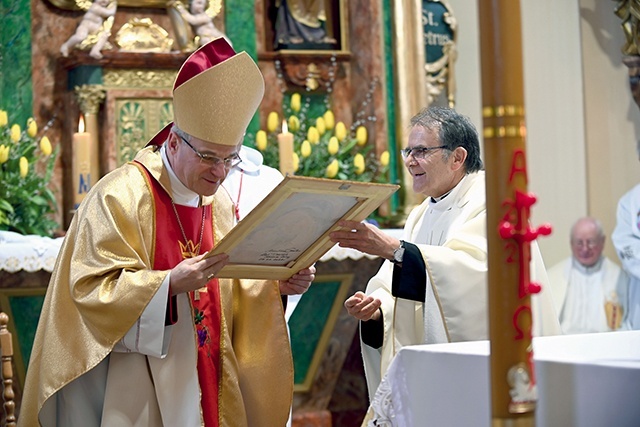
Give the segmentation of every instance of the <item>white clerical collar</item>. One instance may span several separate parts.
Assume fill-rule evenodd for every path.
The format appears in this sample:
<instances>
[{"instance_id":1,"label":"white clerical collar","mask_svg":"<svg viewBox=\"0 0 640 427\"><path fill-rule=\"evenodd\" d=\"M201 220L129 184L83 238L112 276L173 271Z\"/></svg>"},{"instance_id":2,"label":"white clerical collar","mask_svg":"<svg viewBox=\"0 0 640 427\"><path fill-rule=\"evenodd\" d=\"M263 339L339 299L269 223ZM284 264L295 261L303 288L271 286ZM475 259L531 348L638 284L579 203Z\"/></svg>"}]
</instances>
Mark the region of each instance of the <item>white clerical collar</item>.
<instances>
[{"instance_id":1,"label":"white clerical collar","mask_svg":"<svg viewBox=\"0 0 640 427\"><path fill-rule=\"evenodd\" d=\"M431 206L437 209L444 209L448 208L451 204L455 202L456 196L455 198L455 193L457 193L462 186L462 184L470 174L465 174L461 180L450 190L444 194L438 197L430 197L430 202ZM439 203L446 199L446 198L453 194L453 197L449 197L450 203Z\"/></svg>"},{"instance_id":2,"label":"white clerical collar","mask_svg":"<svg viewBox=\"0 0 640 427\"><path fill-rule=\"evenodd\" d=\"M584 266L572 256L572 268L585 275L589 275L597 273L602 269L604 257L601 255L597 262L591 266Z\"/></svg>"},{"instance_id":3,"label":"white clerical collar","mask_svg":"<svg viewBox=\"0 0 640 427\"><path fill-rule=\"evenodd\" d=\"M194 207L198 207L200 204L200 196L186 187L178 178L172 168L168 159L166 151L166 144L163 144L160 150L164 166L168 170L171 185L172 195L172 199L176 204Z\"/></svg>"}]
</instances>

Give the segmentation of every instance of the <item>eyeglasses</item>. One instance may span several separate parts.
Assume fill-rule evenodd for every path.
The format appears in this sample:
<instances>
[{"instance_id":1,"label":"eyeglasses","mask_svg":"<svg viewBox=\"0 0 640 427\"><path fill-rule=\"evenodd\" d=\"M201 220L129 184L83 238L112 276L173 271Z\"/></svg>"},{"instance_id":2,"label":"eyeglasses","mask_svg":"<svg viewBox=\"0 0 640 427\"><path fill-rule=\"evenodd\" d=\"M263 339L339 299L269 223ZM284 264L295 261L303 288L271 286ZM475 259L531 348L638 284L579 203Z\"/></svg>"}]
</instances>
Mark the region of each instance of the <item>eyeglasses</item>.
<instances>
[{"instance_id":1,"label":"eyeglasses","mask_svg":"<svg viewBox=\"0 0 640 427\"><path fill-rule=\"evenodd\" d=\"M408 147L400 150L402 157L406 160L409 156L413 156L416 160L425 158L429 156L431 151L432 152L439 149L446 149L449 147L442 145L444 146L430 147L414 147L412 148Z\"/></svg>"},{"instance_id":2,"label":"eyeglasses","mask_svg":"<svg viewBox=\"0 0 640 427\"><path fill-rule=\"evenodd\" d=\"M201 153L194 147L182 136L178 135L194 152L200 159L204 163L211 167L214 167L223 164L226 169L230 169L234 167L240 163L241 159L237 153L235 153L231 156L223 159L215 156Z\"/></svg>"},{"instance_id":3,"label":"eyeglasses","mask_svg":"<svg viewBox=\"0 0 640 427\"><path fill-rule=\"evenodd\" d=\"M597 240L588 239L586 240L573 240L571 241L572 245L577 246L575 247L581 248L585 247L588 249L592 249L596 247L599 243L599 241Z\"/></svg>"}]
</instances>

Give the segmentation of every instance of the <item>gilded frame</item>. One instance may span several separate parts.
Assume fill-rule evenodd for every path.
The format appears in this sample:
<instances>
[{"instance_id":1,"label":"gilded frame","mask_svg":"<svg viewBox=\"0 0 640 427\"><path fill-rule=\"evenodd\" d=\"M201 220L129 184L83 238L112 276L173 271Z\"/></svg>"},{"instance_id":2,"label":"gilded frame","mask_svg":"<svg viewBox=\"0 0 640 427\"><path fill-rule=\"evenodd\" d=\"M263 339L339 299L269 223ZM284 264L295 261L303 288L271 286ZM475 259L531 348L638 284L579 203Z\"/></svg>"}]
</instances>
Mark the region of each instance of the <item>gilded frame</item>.
<instances>
[{"instance_id":1,"label":"gilded frame","mask_svg":"<svg viewBox=\"0 0 640 427\"><path fill-rule=\"evenodd\" d=\"M229 254L230 262L216 275L221 278L236 278L286 280L298 271L313 264L335 244L329 239L329 233L337 229L336 223L342 219L362 221L399 189L399 185L368 183L296 176L287 176L271 193L234 228L206 256L223 253Z\"/></svg>"},{"instance_id":2,"label":"gilded frame","mask_svg":"<svg viewBox=\"0 0 640 427\"><path fill-rule=\"evenodd\" d=\"M117 0L118 7L146 8L165 9L167 8L167 1L157 0ZM76 0L47 0L52 4L57 7L61 9L68 10L84 10L80 7L79 7Z\"/></svg>"}]
</instances>

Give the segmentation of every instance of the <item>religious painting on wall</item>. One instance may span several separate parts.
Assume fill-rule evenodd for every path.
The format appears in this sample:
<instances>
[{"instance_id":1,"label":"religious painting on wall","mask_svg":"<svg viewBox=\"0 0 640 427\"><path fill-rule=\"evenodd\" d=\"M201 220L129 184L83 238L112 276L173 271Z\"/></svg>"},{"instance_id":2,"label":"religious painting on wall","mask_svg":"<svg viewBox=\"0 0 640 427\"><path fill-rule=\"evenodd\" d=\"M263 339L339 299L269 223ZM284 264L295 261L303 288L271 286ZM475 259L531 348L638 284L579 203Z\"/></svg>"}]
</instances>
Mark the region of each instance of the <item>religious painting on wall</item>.
<instances>
[{"instance_id":1,"label":"religious painting on wall","mask_svg":"<svg viewBox=\"0 0 640 427\"><path fill-rule=\"evenodd\" d=\"M455 77L454 66L457 55L456 39L457 35L457 22L449 5L446 0L422 0L422 14L423 36L426 62L425 67L427 87L428 104L439 103L441 96L446 96L446 103L451 107L455 107Z\"/></svg>"},{"instance_id":2,"label":"religious painting on wall","mask_svg":"<svg viewBox=\"0 0 640 427\"><path fill-rule=\"evenodd\" d=\"M268 29L273 32L271 44L274 51L285 50L345 50L346 44L343 31L345 19L344 6L343 0L267 0L266 11L272 28Z\"/></svg>"}]
</instances>

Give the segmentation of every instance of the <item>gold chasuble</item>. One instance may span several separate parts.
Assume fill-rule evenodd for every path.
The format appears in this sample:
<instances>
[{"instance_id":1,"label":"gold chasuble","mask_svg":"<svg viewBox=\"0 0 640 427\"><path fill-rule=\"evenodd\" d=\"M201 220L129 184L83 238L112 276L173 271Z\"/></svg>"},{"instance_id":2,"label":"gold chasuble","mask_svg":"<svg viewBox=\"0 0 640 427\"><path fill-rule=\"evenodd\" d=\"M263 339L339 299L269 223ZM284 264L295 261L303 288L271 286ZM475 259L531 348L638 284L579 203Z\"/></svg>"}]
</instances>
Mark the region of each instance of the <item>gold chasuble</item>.
<instances>
[{"instance_id":1,"label":"gold chasuble","mask_svg":"<svg viewBox=\"0 0 640 427\"><path fill-rule=\"evenodd\" d=\"M201 208L179 206L173 211L169 175L163 165L158 146L143 149L134 161L110 173L93 187L73 219L60 252L45 299L30 361L19 420L21 426L49 426L64 425L58 408L64 404L60 397L64 388L87 376L96 377L97 405L83 408L84 412L92 411L85 425L119 425L100 422L108 411L119 411L119 407L111 408L98 398L106 386L110 357L114 348L138 320L172 268L191 252L204 253L229 231L233 223L233 204L224 191L203 200ZM172 329L175 319L189 319L191 326L187 339L199 355L191 361L197 367L200 389L200 415L194 425L234 427L263 427L284 426L288 418L293 392L293 367L278 283L274 281L256 281L213 279L205 287L189 296L190 312L180 311L172 296L167 313L167 329ZM135 397L141 382L136 379L145 376L158 398L151 405L159 408L161 425L172 427L164 415L187 410L179 405L164 409L161 394L181 394L172 381L164 383L153 375L154 357L137 354L116 353L120 359L144 357L148 368L137 369L121 389L123 394ZM176 340L180 330L174 329L170 340ZM137 420L128 420L123 425L139 425ZM185 350L169 346L169 352ZM90 375L104 370L105 375Z\"/></svg>"}]
</instances>

